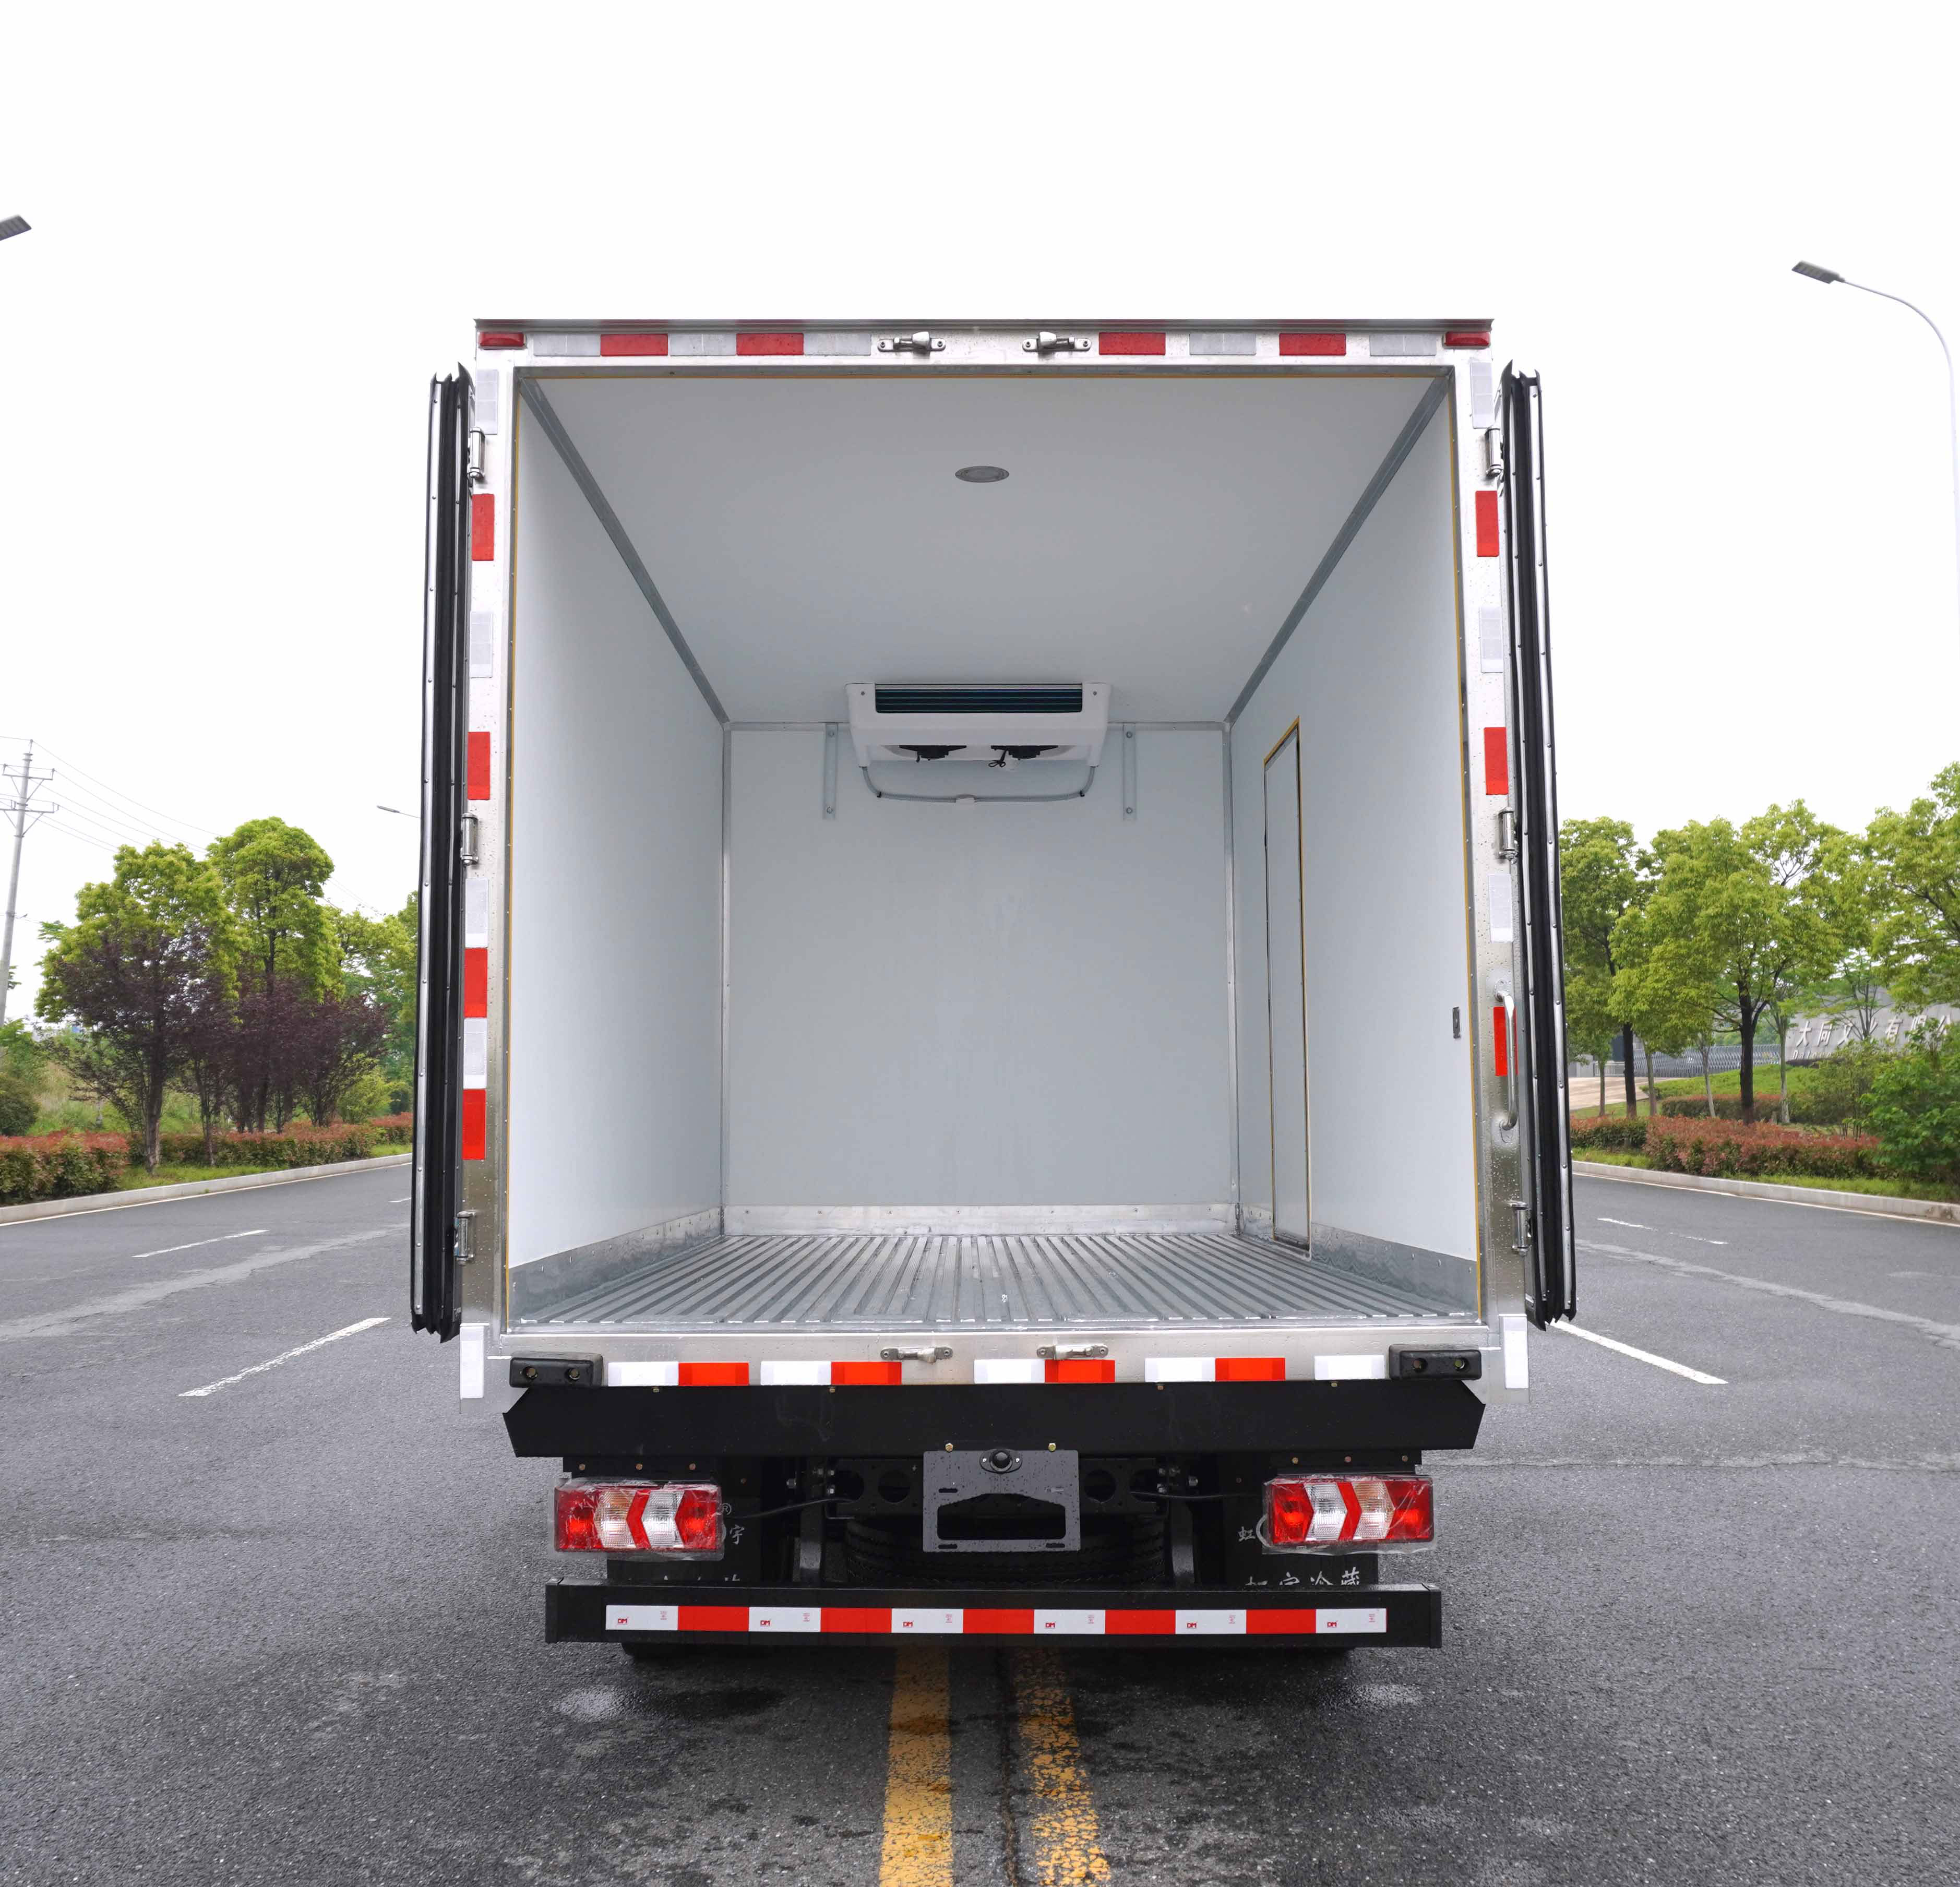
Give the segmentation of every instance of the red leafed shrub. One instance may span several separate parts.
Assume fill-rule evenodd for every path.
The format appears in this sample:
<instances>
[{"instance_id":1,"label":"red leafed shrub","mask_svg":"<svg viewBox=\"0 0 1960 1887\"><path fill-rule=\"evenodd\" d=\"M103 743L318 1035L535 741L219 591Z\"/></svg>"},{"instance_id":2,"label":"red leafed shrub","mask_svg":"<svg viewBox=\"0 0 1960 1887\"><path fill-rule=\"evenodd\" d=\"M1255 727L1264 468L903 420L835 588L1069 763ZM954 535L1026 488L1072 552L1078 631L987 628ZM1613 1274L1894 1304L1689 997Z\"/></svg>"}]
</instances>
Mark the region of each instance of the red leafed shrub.
<instances>
[{"instance_id":1,"label":"red leafed shrub","mask_svg":"<svg viewBox=\"0 0 1960 1887\"><path fill-rule=\"evenodd\" d=\"M1598 1148L1634 1153L1644 1151L1647 1138L1647 1122L1644 1117L1576 1113L1570 1118L1570 1143L1574 1149Z\"/></svg>"},{"instance_id":2,"label":"red leafed shrub","mask_svg":"<svg viewBox=\"0 0 1960 1887\"><path fill-rule=\"evenodd\" d=\"M1644 1151L1654 1167L1683 1173L1752 1177L1791 1174L1827 1178L1875 1177L1882 1174L1875 1135L1811 1132L1771 1122L1662 1119L1650 1122Z\"/></svg>"},{"instance_id":3,"label":"red leafed shrub","mask_svg":"<svg viewBox=\"0 0 1960 1887\"><path fill-rule=\"evenodd\" d=\"M376 1131L380 1140L386 1141L406 1141L412 1138L414 1116L412 1110L374 1119L365 1124Z\"/></svg>"},{"instance_id":4,"label":"red leafed shrub","mask_svg":"<svg viewBox=\"0 0 1960 1887\"><path fill-rule=\"evenodd\" d=\"M1885 1173L1876 1136L1850 1133L1825 1133L1764 1122L1748 1124L1731 1119L1602 1117L1580 1115L1571 1119L1570 1144L1580 1158L1589 1147L1643 1154L1654 1168L1687 1173L1764 1178L1787 1174L1828 1178L1877 1177Z\"/></svg>"},{"instance_id":5,"label":"red leafed shrub","mask_svg":"<svg viewBox=\"0 0 1960 1887\"><path fill-rule=\"evenodd\" d=\"M0 1137L0 1204L24 1204L45 1199L81 1196L113 1190L129 1164L128 1143L123 1135L109 1134Z\"/></svg>"},{"instance_id":6,"label":"red leafed shrub","mask_svg":"<svg viewBox=\"0 0 1960 1887\"><path fill-rule=\"evenodd\" d=\"M378 1123L369 1122L317 1128L295 1122L281 1131L222 1133L215 1137L212 1158L208 1158L202 1133L167 1133L161 1136L161 1158L166 1164L237 1166L257 1168L298 1168L368 1157L379 1138ZM130 1156L138 1159L141 1154L132 1142Z\"/></svg>"}]
</instances>

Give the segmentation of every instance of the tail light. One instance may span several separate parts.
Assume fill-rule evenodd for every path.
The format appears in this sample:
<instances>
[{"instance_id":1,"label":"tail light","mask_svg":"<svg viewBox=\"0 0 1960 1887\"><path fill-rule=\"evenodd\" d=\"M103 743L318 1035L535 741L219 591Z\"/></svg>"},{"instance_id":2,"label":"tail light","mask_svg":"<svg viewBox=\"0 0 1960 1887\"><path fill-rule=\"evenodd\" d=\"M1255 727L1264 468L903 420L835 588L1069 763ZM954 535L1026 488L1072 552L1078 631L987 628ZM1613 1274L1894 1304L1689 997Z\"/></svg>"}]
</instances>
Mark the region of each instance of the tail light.
<instances>
[{"instance_id":1,"label":"tail light","mask_svg":"<svg viewBox=\"0 0 1960 1887\"><path fill-rule=\"evenodd\" d=\"M607 1483L568 1480L555 1489L555 1545L560 1551L597 1551L617 1555L657 1554L673 1558L720 1558L724 1548L723 1510L720 1489L711 1482L663 1483Z\"/></svg>"},{"instance_id":2,"label":"tail light","mask_svg":"<svg viewBox=\"0 0 1960 1887\"><path fill-rule=\"evenodd\" d=\"M1262 1542L1272 1550L1310 1552L1419 1547L1433 1542L1434 1532L1432 1482L1426 1474L1381 1476L1288 1475L1266 1483Z\"/></svg>"}]
</instances>

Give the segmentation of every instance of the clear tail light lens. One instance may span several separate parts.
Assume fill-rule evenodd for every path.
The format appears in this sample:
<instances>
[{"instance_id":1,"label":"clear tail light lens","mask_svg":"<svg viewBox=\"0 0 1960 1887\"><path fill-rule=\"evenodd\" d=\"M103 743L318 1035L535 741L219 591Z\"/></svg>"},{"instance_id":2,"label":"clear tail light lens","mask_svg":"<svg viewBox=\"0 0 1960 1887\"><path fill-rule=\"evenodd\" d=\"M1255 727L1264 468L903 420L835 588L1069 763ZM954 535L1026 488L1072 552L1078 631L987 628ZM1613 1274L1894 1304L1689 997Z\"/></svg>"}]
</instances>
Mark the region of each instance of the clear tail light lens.
<instances>
[{"instance_id":1,"label":"clear tail light lens","mask_svg":"<svg viewBox=\"0 0 1960 1887\"><path fill-rule=\"evenodd\" d=\"M1312 1552L1414 1548L1432 1543L1434 1537L1433 1485L1428 1475L1344 1476L1283 1475L1265 1484L1265 1514L1261 1532L1263 1543L1273 1550Z\"/></svg>"},{"instance_id":2,"label":"clear tail light lens","mask_svg":"<svg viewBox=\"0 0 1960 1887\"><path fill-rule=\"evenodd\" d=\"M724 1550L723 1510L719 1487L712 1482L660 1483L572 1481L562 1483L555 1490L555 1544L560 1551L597 1551L619 1556L656 1554L670 1558L718 1558Z\"/></svg>"}]
</instances>

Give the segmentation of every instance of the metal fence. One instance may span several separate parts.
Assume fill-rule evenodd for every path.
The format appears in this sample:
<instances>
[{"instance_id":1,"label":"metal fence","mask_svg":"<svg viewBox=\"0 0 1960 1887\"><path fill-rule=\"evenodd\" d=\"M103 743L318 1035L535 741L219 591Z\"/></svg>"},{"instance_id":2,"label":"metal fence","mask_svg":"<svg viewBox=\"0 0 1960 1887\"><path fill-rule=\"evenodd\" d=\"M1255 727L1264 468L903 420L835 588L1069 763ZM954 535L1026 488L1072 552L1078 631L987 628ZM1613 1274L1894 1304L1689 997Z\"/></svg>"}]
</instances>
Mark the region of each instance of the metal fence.
<instances>
[{"instance_id":1,"label":"metal fence","mask_svg":"<svg viewBox=\"0 0 1960 1887\"><path fill-rule=\"evenodd\" d=\"M1856 1014L1800 1017L1793 1023L1787 1042L1787 1058L1792 1065L1814 1064L1863 1036L1865 1019ZM1952 1026L1958 1011L1952 1005L1936 1005L1926 1010L1906 1013L1882 1007L1873 1017L1870 1039L1888 1049L1901 1046L1920 1026L1930 1022L1944 1029ZM1704 1064L1698 1052L1684 1055L1655 1055L1652 1068L1656 1079L1701 1078ZM1741 1045L1739 1040L1713 1044L1709 1052L1708 1070L1717 1074L1734 1070L1741 1065ZM1758 1033L1754 1058L1758 1070L1776 1066L1778 1045L1774 1033ZM1599 1073L1599 1065L1589 1058L1573 1060L1567 1071L1571 1077L1593 1078ZM1608 1082L1624 1080L1624 1066L1618 1058L1607 1060L1605 1071ZM1647 1066L1637 1036L1635 1039L1634 1072L1643 1079Z\"/></svg>"}]
</instances>

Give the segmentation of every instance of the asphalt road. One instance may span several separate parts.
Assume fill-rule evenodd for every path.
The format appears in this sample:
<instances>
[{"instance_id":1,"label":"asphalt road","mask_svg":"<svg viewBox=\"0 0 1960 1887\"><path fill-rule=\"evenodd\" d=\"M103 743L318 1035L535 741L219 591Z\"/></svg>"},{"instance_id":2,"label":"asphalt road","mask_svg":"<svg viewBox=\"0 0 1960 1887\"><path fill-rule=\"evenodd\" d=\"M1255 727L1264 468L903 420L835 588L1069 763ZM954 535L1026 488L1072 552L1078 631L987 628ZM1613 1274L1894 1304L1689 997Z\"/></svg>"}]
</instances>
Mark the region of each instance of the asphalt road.
<instances>
[{"instance_id":1,"label":"asphalt road","mask_svg":"<svg viewBox=\"0 0 1960 1887\"><path fill-rule=\"evenodd\" d=\"M491 1403L457 1402L455 1354L407 1329L402 1173L399 1169L0 1228L5 1691L0 1718L0 1881L250 1882L869 1883L925 1881L893 1820L950 1779L956 1881L1029 1887L1078 1879L1141 1884L1459 1880L1488 1887L1649 1882L1949 1882L1959 1850L1960 1230L1606 1181L1580 1182L1584 1327L1713 1376L1710 1386L1557 1332L1532 1338L1532 1407L1492 1414L1474 1456L1433 1457L1445 1543L1421 1570L1446 1589L1446 1648L1314 1657L1078 1648L707 1650L636 1668L611 1647L540 1642L547 1464L512 1461ZM239 1373L373 1317L387 1319L253 1374Z\"/></svg>"}]
</instances>

